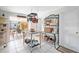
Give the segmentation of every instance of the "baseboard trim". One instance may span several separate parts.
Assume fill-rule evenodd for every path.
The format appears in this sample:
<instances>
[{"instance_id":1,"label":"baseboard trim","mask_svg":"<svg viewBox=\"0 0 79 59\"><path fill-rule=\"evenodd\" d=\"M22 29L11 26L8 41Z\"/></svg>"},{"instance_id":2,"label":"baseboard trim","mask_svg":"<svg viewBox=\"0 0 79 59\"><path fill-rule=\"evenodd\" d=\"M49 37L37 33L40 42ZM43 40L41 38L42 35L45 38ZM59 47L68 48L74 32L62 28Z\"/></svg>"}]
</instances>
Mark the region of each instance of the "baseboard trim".
<instances>
[{"instance_id":1,"label":"baseboard trim","mask_svg":"<svg viewBox=\"0 0 79 59\"><path fill-rule=\"evenodd\" d=\"M56 49L59 51L63 53L79 53L77 52L72 50L63 46L59 45L60 46Z\"/></svg>"}]
</instances>

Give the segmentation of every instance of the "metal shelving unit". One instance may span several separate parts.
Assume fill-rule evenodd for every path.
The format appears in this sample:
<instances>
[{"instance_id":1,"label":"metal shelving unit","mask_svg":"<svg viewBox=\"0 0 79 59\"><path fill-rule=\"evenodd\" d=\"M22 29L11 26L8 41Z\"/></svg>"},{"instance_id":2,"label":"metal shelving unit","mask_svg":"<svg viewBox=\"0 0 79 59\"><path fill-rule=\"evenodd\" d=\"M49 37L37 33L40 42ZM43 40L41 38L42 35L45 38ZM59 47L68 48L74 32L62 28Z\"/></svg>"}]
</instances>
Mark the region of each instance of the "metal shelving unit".
<instances>
[{"instance_id":1,"label":"metal shelving unit","mask_svg":"<svg viewBox=\"0 0 79 59\"><path fill-rule=\"evenodd\" d=\"M54 35L55 38L56 40L55 44L54 44L54 47L57 49L59 47L59 14L52 14L52 15L50 15L44 19L44 21L51 20L51 21L56 20L56 24L52 24L52 25L47 25L46 24L44 25L44 29L46 27L50 28L50 27L54 29L54 31L51 32L49 34L52 34L52 37ZM55 31L56 30L56 31Z\"/></svg>"},{"instance_id":2,"label":"metal shelving unit","mask_svg":"<svg viewBox=\"0 0 79 59\"><path fill-rule=\"evenodd\" d=\"M41 35L41 32L37 32L37 23L38 23L38 16L37 13L30 13L29 15L27 15L27 20L28 20L28 23L30 21L31 25L33 25L33 23L36 24L35 28L30 28L29 32L25 32L30 34L30 42L28 43L28 45L31 49L30 51L31 51L32 54L32 49L37 46L40 45L40 48L41 48L41 38L39 38L39 40L40 42L33 42L33 41L36 41L35 39L33 39L33 35L38 34L39 33ZM38 45L34 46L35 45L35 43L38 43ZM34 18L36 19L36 21L33 19ZM36 28L36 29L35 29ZM34 29L34 30L33 29Z\"/></svg>"}]
</instances>

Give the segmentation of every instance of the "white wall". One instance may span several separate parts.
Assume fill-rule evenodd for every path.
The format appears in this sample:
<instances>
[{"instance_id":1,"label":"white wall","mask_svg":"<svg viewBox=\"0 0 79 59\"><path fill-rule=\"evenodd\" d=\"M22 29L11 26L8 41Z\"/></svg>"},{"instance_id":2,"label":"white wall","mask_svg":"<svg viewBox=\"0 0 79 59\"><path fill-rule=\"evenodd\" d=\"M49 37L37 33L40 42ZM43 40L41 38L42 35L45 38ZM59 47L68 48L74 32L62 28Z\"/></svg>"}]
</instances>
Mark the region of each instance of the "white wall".
<instances>
[{"instance_id":1,"label":"white wall","mask_svg":"<svg viewBox=\"0 0 79 59\"><path fill-rule=\"evenodd\" d=\"M5 17L14 16L20 15L24 15L25 16L24 14L16 13L5 11L0 9L0 16L2 16L2 14L5 14Z\"/></svg>"},{"instance_id":2,"label":"white wall","mask_svg":"<svg viewBox=\"0 0 79 59\"><path fill-rule=\"evenodd\" d=\"M2 14L5 14L6 17L12 16L13 14L9 12L1 10L0 11L0 16L2 16Z\"/></svg>"},{"instance_id":3,"label":"white wall","mask_svg":"<svg viewBox=\"0 0 79 59\"><path fill-rule=\"evenodd\" d=\"M61 45L68 48L73 50L79 52L79 33L77 35L76 32L79 32L79 11L79 7L68 7L64 9L64 12L60 13L60 28L59 26L60 30L60 38L59 42L60 40L60 45Z\"/></svg>"}]
</instances>

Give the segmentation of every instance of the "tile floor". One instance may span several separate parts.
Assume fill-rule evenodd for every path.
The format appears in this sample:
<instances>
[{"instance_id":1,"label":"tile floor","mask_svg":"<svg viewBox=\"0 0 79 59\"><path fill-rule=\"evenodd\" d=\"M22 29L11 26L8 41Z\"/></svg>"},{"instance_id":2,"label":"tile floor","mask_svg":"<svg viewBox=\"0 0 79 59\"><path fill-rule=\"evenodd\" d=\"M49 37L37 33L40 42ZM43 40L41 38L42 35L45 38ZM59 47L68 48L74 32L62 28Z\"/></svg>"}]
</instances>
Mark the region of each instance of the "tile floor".
<instances>
[{"instance_id":1,"label":"tile floor","mask_svg":"<svg viewBox=\"0 0 79 59\"><path fill-rule=\"evenodd\" d=\"M31 51L30 52L30 47L28 45L24 44L23 45L23 40L21 39L16 39L18 40L13 40L7 44L7 47L5 48L0 49L0 53L30 53ZM32 49L32 53L62 53L58 51L54 48L54 44L53 46L52 44L45 41L42 41L41 44L41 49L40 46L35 47ZM11 39L13 39L12 37Z\"/></svg>"}]
</instances>

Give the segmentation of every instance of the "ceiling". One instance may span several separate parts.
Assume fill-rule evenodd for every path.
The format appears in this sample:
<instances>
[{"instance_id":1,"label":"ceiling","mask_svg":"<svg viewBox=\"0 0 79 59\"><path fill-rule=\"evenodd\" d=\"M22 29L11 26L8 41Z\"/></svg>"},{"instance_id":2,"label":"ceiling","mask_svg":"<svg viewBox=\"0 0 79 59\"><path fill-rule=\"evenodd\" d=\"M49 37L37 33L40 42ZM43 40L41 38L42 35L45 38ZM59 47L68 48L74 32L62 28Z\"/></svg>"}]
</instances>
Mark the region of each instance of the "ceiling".
<instances>
[{"instance_id":1,"label":"ceiling","mask_svg":"<svg viewBox=\"0 0 79 59\"><path fill-rule=\"evenodd\" d=\"M21 13L26 15L32 12L34 13L38 13L38 15L40 18L43 17L51 12L59 9L63 7L59 6L0 6L0 9L11 12L17 13Z\"/></svg>"}]
</instances>

